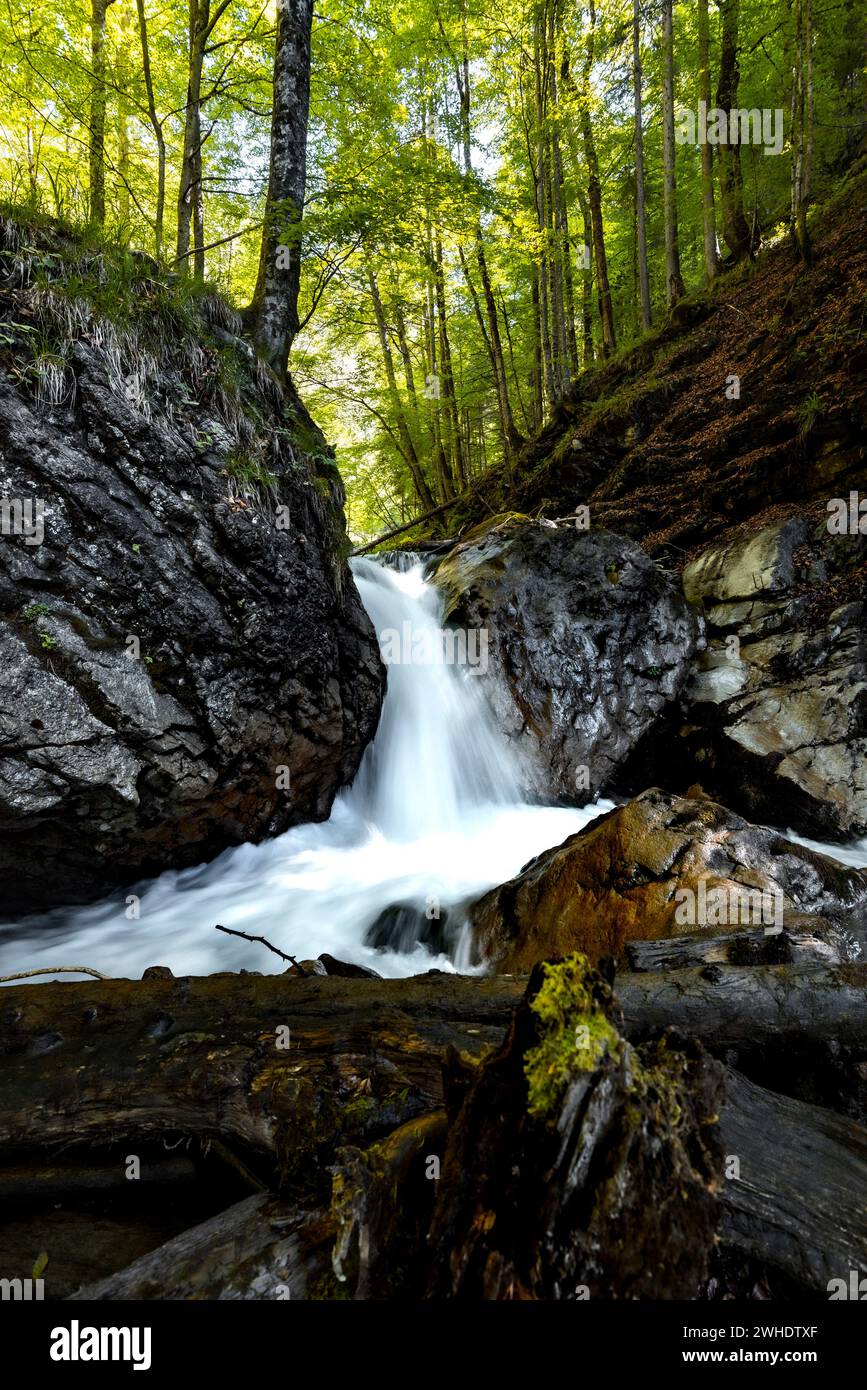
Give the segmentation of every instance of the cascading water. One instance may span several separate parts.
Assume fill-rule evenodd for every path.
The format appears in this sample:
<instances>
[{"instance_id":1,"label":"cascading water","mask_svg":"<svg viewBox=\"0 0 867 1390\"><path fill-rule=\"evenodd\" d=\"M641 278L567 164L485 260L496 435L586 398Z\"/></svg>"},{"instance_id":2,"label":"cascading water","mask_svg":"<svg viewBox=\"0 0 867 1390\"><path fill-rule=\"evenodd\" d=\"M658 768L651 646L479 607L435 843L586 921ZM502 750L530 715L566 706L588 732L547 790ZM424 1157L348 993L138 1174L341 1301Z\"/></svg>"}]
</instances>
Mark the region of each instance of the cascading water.
<instances>
[{"instance_id":1,"label":"cascading water","mask_svg":"<svg viewBox=\"0 0 867 1390\"><path fill-rule=\"evenodd\" d=\"M495 727L482 692L483 676L443 658L440 594L424 578L420 563L401 571L360 559L352 565L361 596L378 632L388 666L388 687L378 731L351 786L337 797L328 823L300 825L272 841L228 850L207 866L166 873L136 889L139 917L129 920L124 896L0 927L0 974L49 965L89 965L109 975L137 977L148 964L168 964L176 975L240 969L282 969L275 956L260 946L214 932L214 923L268 939L281 950L303 959L323 952L393 975L468 966L468 941L462 928L462 905L514 875L529 859L583 827L611 803L575 808L530 806L522 802L513 753Z\"/></svg>"}]
</instances>

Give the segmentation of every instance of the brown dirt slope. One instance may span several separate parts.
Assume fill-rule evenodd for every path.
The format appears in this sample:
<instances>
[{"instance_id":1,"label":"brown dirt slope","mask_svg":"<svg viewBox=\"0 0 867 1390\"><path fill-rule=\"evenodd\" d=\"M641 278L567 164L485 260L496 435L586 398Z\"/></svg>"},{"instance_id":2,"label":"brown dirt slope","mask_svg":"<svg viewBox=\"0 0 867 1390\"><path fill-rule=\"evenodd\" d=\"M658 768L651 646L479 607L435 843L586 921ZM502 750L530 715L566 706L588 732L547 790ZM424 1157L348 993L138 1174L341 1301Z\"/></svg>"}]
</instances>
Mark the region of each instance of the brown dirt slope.
<instances>
[{"instance_id":1,"label":"brown dirt slope","mask_svg":"<svg viewBox=\"0 0 867 1390\"><path fill-rule=\"evenodd\" d=\"M814 258L810 267L800 263L788 241L768 248L756 261L726 274L708 291L680 302L663 328L582 375L574 396L524 452L511 479L501 472L480 482L447 520L452 535L504 508L548 516L570 515L580 503L590 504L591 524L637 538L651 553L677 568L711 539L804 508L823 514L829 499L867 485L867 153L845 178L833 201L813 214Z\"/></svg>"}]
</instances>

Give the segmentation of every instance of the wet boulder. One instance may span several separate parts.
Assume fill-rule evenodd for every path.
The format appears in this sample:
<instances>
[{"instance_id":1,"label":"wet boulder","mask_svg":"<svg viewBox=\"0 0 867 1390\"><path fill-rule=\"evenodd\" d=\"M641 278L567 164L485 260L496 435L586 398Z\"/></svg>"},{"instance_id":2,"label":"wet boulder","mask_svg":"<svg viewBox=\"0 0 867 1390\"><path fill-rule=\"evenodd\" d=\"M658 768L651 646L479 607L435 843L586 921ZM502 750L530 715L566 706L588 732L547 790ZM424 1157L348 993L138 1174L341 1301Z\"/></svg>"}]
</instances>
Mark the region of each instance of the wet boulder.
<instances>
[{"instance_id":1,"label":"wet boulder","mask_svg":"<svg viewBox=\"0 0 867 1390\"><path fill-rule=\"evenodd\" d=\"M847 839L867 834L867 645L864 577L867 537L857 532L834 535L812 516L795 516L730 542L711 545L685 568L683 580L686 597L704 611L709 641L683 694L683 714L662 746L648 749L650 775L667 763L667 775L687 784L698 777L707 790L746 814L822 839Z\"/></svg>"},{"instance_id":2,"label":"wet boulder","mask_svg":"<svg viewBox=\"0 0 867 1390\"><path fill-rule=\"evenodd\" d=\"M96 898L118 883L209 859L224 849L327 816L336 790L351 779L378 722L384 681L375 636L346 565L341 483L328 447L295 394L260 371L229 306L203 294L192 328L174 323L170 291L140 266L131 321L122 332L83 296L71 320L62 285L37 288L9 223L0 226L3 316L57 341L64 363L62 391L22 368L32 335L23 333L0 353L0 494L8 501L9 521L0 537L0 869L7 912ZM52 239L46 260L59 280L76 269L76 246Z\"/></svg>"},{"instance_id":3,"label":"wet boulder","mask_svg":"<svg viewBox=\"0 0 867 1390\"><path fill-rule=\"evenodd\" d=\"M438 563L432 576L444 594L446 621L451 628L479 633L484 660L477 663L497 724L519 753L526 792L544 799L586 802L608 784L614 771L681 689L701 640L701 621L674 584L635 542L605 532L585 531L508 515L476 528Z\"/></svg>"},{"instance_id":4,"label":"wet boulder","mask_svg":"<svg viewBox=\"0 0 867 1390\"><path fill-rule=\"evenodd\" d=\"M592 959L623 955L627 942L737 931L749 926L772 934L802 925L806 915L823 935L832 930L853 939L855 953L863 943L867 918L867 875L786 839L775 830L753 825L703 795L682 798L651 788L627 804L596 819L577 834L535 858L515 878L485 894L470 910L476 957L506 971L527 969L540 960L581 949Z\"/></svg>"}]
</instances>

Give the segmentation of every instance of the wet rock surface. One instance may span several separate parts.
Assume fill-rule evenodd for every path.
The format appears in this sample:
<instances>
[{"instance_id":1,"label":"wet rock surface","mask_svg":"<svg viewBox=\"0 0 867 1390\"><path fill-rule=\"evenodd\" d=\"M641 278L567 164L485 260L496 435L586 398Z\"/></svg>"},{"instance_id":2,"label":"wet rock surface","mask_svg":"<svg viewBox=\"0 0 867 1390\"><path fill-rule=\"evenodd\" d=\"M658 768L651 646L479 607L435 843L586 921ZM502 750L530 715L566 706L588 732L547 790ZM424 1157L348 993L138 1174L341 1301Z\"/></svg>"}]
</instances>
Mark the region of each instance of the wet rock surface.
<instances>
[{"instance_id":1,"label":"wet rock surface","mask_svg":"<svg viewBox=\"0 0 867 1390\"><path fill-rule=\"evenodd\" d=\"M374 634L345 566L341 484L327 447L292 391L257 379L239 338L214 338L203 320L200 341L184 345L185 361L150 362L146 389L137 376L117 380L122 343L112 355L93 328L71 342L67 400L53 406L0 370L0 494L43 507L42 540L6 529L0 540L0 866L6 911L22 911L97 897L113 884L211 858L222 849L327 815L336 790L351 779L377 724L384 680ZM219 391L228 353L246 385L232 413ZM35 315L28 290L0 292L0 306L25 324Z\"/></svg>"},{"instance_id":2,"label":"wet rock surface","mask_svg":"<svg viewBox=\"0 0 867 1390\"><path fill-rule=\"evenodd\" d=\"M682 687L701 640L701 621L670 578L661 572L635 542L604 532L583 532L509 516L478 527L438 563L432 576L445 595L446 622L455 629L482 629L487 635L487 672L480 676L499 725L522 758L527 791L542 798L584 802L608 783L611 775Z\"/></svg>"},{"instance_id":3,"label":"wet rock surface","mask_svg":"<svg viewBox=\"0 0 867 1390\"><path fill-rule=\"evenodd\" d=\"M799 515L707 549L683 571L685 596L704 612L709 642L683 692L680 711L638 751L631 778L645 785L648 778L683 787L698 779L705 789L743 813L823 839L851 839L867 832L867 637L865 631L867 536L856 534L830 535L825 521Z\"/></svg>"},{"instance_id":4,"label":"wet rock surface","mask_svg":"<svg viewBox=\"0 0 867 1390\"><path fill-rule=\"evenodd\" d=\"M529 969L536 961L580 949L595 960L606 955L621 956L628 941L739 930L749 924L773 931L817 918L823 935L836 928L839 947L859 952L867 919L867 874L789 841L775 831L749 823L706 797L681 798L652 788L532 861L516 878L484 895L470 910L477 956L501 970Z\"/></svg>"}]
</instances>

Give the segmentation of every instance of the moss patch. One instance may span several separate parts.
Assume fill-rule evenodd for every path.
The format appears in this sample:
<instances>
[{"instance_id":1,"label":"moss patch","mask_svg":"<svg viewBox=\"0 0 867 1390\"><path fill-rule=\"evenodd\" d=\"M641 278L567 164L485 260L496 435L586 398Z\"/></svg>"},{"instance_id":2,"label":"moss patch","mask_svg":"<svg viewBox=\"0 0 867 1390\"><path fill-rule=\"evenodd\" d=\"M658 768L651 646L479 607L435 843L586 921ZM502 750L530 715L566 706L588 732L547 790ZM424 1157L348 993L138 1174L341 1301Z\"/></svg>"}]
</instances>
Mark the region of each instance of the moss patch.
<instances>
[{"instance_id":1,"label":"moss patch","mask_svg":"<svg viewBox=\"0 0 867 1390\"><path fill-rule=\"evenodd\" d=\"M608 1018L599 997L600 976L596 975L585 956L575 953L562 962L543 966L544 980L530 1006L538 1020L539 1044L525 1056L524 1069L528 1087L528 1109L530 1114L541 1117L549 1114L555 1109L570 1078L578 1071L593 1072L605 1056L619 1058L623 1044L617 1030Z\"/></svg>"}]
</instances>

